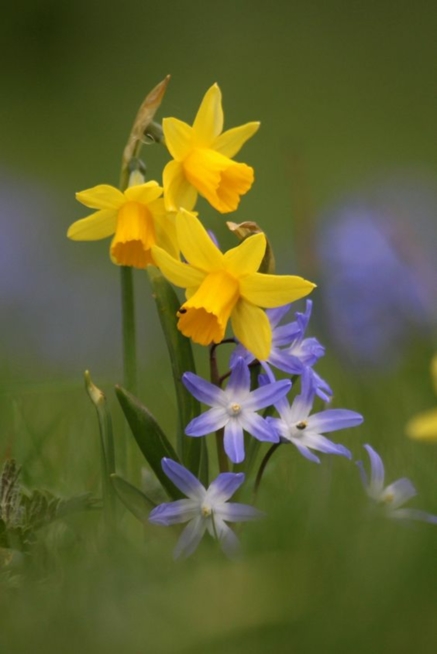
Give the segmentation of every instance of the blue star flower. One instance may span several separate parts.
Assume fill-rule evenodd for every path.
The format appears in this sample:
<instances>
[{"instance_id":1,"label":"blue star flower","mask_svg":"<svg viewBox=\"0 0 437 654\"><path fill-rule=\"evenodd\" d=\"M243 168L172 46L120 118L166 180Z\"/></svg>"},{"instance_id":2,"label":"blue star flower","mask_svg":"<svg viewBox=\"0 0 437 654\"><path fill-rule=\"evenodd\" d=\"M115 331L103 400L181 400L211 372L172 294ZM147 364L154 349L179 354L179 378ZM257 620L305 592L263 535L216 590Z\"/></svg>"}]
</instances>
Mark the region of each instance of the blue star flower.
<instances>
[{"instance_id":1,"label":"blue star flower","mask_svg":"<svg viewBox=\"0 0 437 654\"><path fill-rule=\"evenodd\" d=\"M250 392L250 371L243 359L239 358L232 369L226 389L224 390L190 372L184 373L182 380L185 386L195 398L212 408L190 422L185 431L187 435L195 437L203 436L224 428L224 448L227 455L232 462L239 463L244 460L244 429L260 441L278 442L278 437L264 418L258 415L256 411L274 404L287 394L291 386L291 381L285 380L270 383Z\"/></svg>"},{"instance_id":2,"label":"blue star flower","mask_svg":"<svg viewBox=\"0 0 437 654\"><path fill-rule=\"evenodd\" d=\"M357 462L365 490L372 501L379 505L386 516L395 519L405 519L422 521L437 524L437 517L424 511L412 508L399 508L418 493L409 478L401 478L384 488L385 474L384 465L381 458L378 454L368 443L363 446L367 451L369 456L371 469L370 474L370 481L361 460Z\"/></svg>"},{"instance_id":3,"label":"blue star flower","mask_svg":"<svg viewBox=\"0 0 437 654\"><path fill-rule=\"evenodd\" d=\"M315 390L310 370L304 370L301 379L301 394L296 396L291 406L285 398L274 404L281 418L267 418L268 422L277 434L281 442L294 444L302 455L312 461L319 463L319 458L310 450L317 450L325 453L342 455L351 458L351 452L345 447L335 443L326 438L322 434L362 424L363 416L353 411L341 409L329 409L309 416L315 396Z\"/></svg>"},{"instance_id":4,"label":"blue star flower","mask_svg":"<svg viewBox=\"0 0 437 654\"><path fill-rule=\"evenodd\" d=\"M265 515L252 506L238 503L228 503L229 499L243 483L245 478L244 473L221 473L206 489L194 475L183 466L168 458L162 458L162 467L165 473L174 484L185 494L188 498L162 504L153 509L149 517L149 521L154 524L166 526L188 522L179 539L174 552L174 558L181 556L185 558L195 551L206 530L212 536L218 540L224 552L231 557L238 550L239 544L237 537L225 522L239 522L257 519Z\"/></svg>"}]
</instances>

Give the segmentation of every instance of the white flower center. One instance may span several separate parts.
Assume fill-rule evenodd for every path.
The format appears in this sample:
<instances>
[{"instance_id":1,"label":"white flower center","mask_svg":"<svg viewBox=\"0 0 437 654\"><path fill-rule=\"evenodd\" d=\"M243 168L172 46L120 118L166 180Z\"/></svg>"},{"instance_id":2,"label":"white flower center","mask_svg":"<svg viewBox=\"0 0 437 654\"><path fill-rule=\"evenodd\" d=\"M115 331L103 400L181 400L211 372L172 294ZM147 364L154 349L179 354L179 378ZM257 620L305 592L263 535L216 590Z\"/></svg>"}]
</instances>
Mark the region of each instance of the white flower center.
<instances>
[{"instance_id":1,"label":"white flower center","mask_svg":"<svg viewBox=\"0 0 437 654\"><path fill-rule=\"evenodd\" d=\"M391 492L384 494L380 500L383 504L391 504L394 500L394 494Z\"/></svg>"},{"instance_id":2,"label":"white flower center","mask_svg":"<svg viewBox=\"0 0 437 654\"><path fill-rule=\"evenodd\" d=\"M203 504L201 507L201 512L203 517L208 517L212 514L212 510L211 506L207 504Z\"/></svg>"},{"instance_id":3,"label":"white flower center","mask_svg":"<svg viewBox=\"0 0 437 654\"><path fill-rule=\"evenodd\" d=\"M231 403L228 407L228 412L230 416L236 416L240 414L242 409L241 405L237 403Z\"/></svg>"}]
</instances>

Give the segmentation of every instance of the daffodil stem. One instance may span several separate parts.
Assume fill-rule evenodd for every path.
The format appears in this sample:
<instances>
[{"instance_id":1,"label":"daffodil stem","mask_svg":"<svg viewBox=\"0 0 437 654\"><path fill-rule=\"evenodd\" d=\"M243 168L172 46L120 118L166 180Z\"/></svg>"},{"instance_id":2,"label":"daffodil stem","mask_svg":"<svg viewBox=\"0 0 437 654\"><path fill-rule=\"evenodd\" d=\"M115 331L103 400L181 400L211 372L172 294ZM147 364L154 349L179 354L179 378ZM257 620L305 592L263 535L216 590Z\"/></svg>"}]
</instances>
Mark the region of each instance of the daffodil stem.
<instances>
[{"instance_id":1,"label":"daffodil stem","mask_svg":"<svg viewBox=\"0 0 437 654\"><path fill-rule=\"evenodd\" d=\"M271 457L276 450L280 445L282 443L274 443L269 449L263 459L257 474L254 486L254 497L256 497L263 475L266 467Z\"/></svg>"},{"instance_id":2,"label":"daffodil stem","mask_svg":"<svg viewBox=\"0 0 437 654\"><path fill-rule=\"evenodd\" d=\"M224 429L221 429L216 432L216 443L217 453L219 468L220 472L229 472L229 467L228 460L226 454L224 450Z\"/></svg>"},{"instance_id":3,"label":"daffodil stem","mask_svg":"<svg viewBox=\"0 0 437 654\"><path fill-rule=\"evenodd\" d=\"M228 460L224 448L224 429L220 429L216 431L216 442L218 462L220 472L228 472L229 468ZM210 378L212 383L218 386L221 385L216 355L216 346L215 344L210 347Z\"/></svg>"},{"instance_id":4,"label":"daffodil stem","mask_svg":"<svg viewBox=\"0 0 437 654\"><path fill-rule=\"evenodd\" d=\"M123 349L124 379L124 387L133 394L137 394L137 368L136 345L135 309L134 296L134 290L132 268L125 266L120 267L121 283L122 313Z\"/></svg>"}]
</instances>

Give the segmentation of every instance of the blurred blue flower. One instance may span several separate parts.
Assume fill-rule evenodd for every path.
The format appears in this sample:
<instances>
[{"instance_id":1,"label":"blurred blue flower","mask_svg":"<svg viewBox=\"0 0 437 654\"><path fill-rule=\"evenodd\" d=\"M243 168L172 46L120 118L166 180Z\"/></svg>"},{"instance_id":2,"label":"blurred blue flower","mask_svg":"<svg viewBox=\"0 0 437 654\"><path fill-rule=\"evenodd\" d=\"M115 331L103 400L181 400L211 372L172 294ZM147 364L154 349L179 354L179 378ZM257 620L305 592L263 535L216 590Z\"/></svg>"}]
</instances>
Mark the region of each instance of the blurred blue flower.
<instances>
[{"instance_id":1,"label":"blurred blue flower","mask_svg":"<svg viewBox=\"0 0 437 654\"><path fill-rule=\"evenodd\" d=\"M28 378L45 377L48 366L56 371L67 370L77 372L89 367L106 373L118 366L118 356L108 357L108 351L116 352L116 345L120 340L119 310L113 299L114 293L112 281L118 283L118 275L103 267L89 266L83 257L80 262L73 255L64 235L69 213L73 208L65 207L65 199L52 188L39 183L30 177L20 178L1 168L0 197L0 225L2 236L0 240L0 303L2 307L2 340L0 348L0 359L10 362L9 368L12 374L23 374Z\"/></svg>"},{"instance_id":2,"label":"blurred blue flower","mask_svg":"<svg viewBox=\"0 0 437 654\"><path fill-rule=\"evenodd\" d=\"M195 551L206 530L212 536L218 540L223 550L227 555L232 556L238 551L239 543L237 537L225 522L239 522L257 519L263 517L263 513L251 506L238 503L228 503L229 499L243 483L245 478L244 473L221 473L206 489L194 475L183 466L170 459L162 458L162 467L165 473L174 484L185 494L187 498L168 503L164 503L153 509L149 517L149 521L154 524L167 526L181 523L188 522L181 535L174 551L174 558L181 556L185 558Z\"/></svg>"},{"instance_id":3,"label":"blurred blue flower","mask_svg":"<svg viewBox=\"0 0 437 654\"><path fill-rule=\"evenodd\" d=\"M294 444L301 454L309 460L320 463L320 460L311 450L332 454L342 455L351 458L351 453L346 447L334 443L321 434L359 425L363 422L363 417L359 414L350 410L336 409L330 409L311 415L310 414L315 396L315 391L310 372L306 369L301 376L301 394L296 396L291 406L285 398L274 404L281 418L270 417L266 419L278 436L281 442Z\"/></svg>"},{"instance_id":4,"label":"blurred blue flower","mask_svg":"<svg viewBox=\"0 0 437 654\"><path fill-rule=\"evenodd\" d=\"M428 513L417 509L405 508L399 508L418 493L409 478L401 478L384 488L385 474L384 465L381 458L375 450L369 445L365 443L364 447L367 451L369 456L371 469L369 478L366 472L362 461L357 462L360 472L363 484L369 498L378 505L379 505L386 516L395 519L405 519L422 521L437 524L437 516Z\"/></svg>"},{"instance_id":5,"label":"blurred blue flower","mask_svg":"<svg viewBox=\"0 0 437 654\"><path fill-rule=\"evenodd\" d=\"M392 186L386 184L379 190L373 189L374 200L353 200L324 218L318 239L318 250L321 263L320 286L333 338L348 360L379 366L396 361L403 353L406 340L414 330L430 334L437 323L437 230L435 226L435 216L437 212L437 197L425 186L415 185L409 178Z\"/></svg>"},{"instance_id":6,"label":"blurred blue flower","mask_svg":"<svg viewBox=\"0 0 437 654\"><path fill-rule=\"evenodd\" d=\"M276 381L250 392L250 371L243 358L239 358L232 369L226 389L224 390L213 384L190 372L184 373L182 380L189 392L200 401L213 408L193 419L186 428L185 434L196 437L206 435L224 427L224 448L227 455L232 462L239 463L244 460L244 429L260 441L278 442L278 438L264 418L258 415L256 411L273 404L286 395L291 387L291 380Z\"/></svg>"}]
</instances>

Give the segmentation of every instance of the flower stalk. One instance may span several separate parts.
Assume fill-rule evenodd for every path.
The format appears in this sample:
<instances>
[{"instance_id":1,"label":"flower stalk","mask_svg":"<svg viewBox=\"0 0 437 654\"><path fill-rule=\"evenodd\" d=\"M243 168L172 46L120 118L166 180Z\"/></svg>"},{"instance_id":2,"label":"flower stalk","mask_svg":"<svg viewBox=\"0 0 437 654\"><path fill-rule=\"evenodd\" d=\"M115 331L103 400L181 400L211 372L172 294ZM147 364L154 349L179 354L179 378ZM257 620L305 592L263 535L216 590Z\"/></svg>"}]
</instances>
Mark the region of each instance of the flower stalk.
<instances>
[{"instance_id":1,"label":"flower stalk","mask_svg":"<svg viewBox=\"0 0 437 654\"><path fill-rule=\"evenodd\" d=\"M132 168L145 172L144 166L138 158L149 128L154 140L161 140L154 135L158 134L157 127L153 122L153 118L162 101L170 79L168 74L147 96L138 110L130 135L123 154L120 181L120 189L123 193L128 187L130 178L133 171ZM124 375L124 386L128 391L137 394L136 333L134 291L133 273L130 266L121 266L120 271L122 306L123 349Z\"/></svg>"},{"instance_id":2,"label":"flower stalk","mask_svg":"<svg viewBox=\"0 0 437 654\"><path fill-rule=\"evenodd\" d=\"M97 411L100 435L102 483L103 513L108 534L113 531L116 520L114 490L109 476L115 472L115 459L113 433L111 417L106 402L106 398L103 392L95 386L91 379L89 371L85 371L84 375L86 391Z\"/></svg>"},{"instance_id":3,"label":"flower stalk","mask_svg":"<svg viewBox=\"0 0 437 654\"><path fill-rule=\"evenodd\" d=\"M229 468L228 460L224 448L224 428L219 428L215 433L217 456L220 473L228 472ZM221 379L218 367L216 352L217 344L214 344L210 346L209 362L210 366L210 377L211 383L219 387L221 386Z\"/></svg>"}]
</instances>

